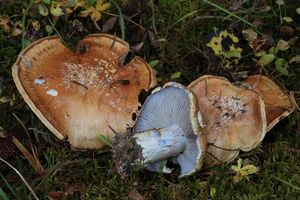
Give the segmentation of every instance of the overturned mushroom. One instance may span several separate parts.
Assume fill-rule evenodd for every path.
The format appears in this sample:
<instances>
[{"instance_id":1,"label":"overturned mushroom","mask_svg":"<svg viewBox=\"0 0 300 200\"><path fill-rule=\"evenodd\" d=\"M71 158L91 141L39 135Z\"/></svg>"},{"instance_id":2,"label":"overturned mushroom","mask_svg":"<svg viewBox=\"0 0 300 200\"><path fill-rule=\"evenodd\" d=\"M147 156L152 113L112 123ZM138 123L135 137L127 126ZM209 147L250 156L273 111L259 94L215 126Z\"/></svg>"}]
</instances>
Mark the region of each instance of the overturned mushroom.
<instances>
[{"instance_id":1,"label":"overturned mushroom","mask_svg":"<svg viewBox=\"0 0 300 200\"><path fill-rule=\"evenodd\" d=\"M290 95L281 90L279 86L277 84L267 77L262 75L252 75L247 78L244 82L245 83L252 89L260 94L263 98L265 104L267 124L267 131L271 130L280 120L288 116L294 110L294 106L292 100L294 98L293 95Z\"/></svg>"},{"instance_id":2,"label":"overturned mushroom","mask_svg":"<svg viewBox=\"0 0 300 200\"><path fill-rule=\"evenodd\" d=\"M230 83L227 79L214 76L202 76L191 83L188 87L194 92L197 97L199 105L203 118L203 122L208 144L208 148L204 161L206 165L213 165L231 161L238 155L239 150L248 151L256 147L261 142L265 135L266 129L265 107L262 98L256 93L248 89L236 87Z\"/></svg>"},{"instance_id":3,"label":"overturned mushroom","mask_svg":"<svg viewBox=\"0 0 300 200\"><path fill-rule=\"evenodd\" d=\"M201 168L204 154L206 147L206 140L204 135L200 126L202 118L198 108L196 99L194 95L182 85L171 82L164 85L162 89L158 88L147 98L143 106L133 129L133 136L126 138L123 137L123 142L117 135L113 147L113 157L119 172L125 173L135 166L145 166L152 171L157 171L161 170L168 173L172 172L165 165L169 158L181 166L181 176L189 175Z\"/></svg>"},{"instance_id":4,"label":"overturned mushroom","mask_svg":"<svg viewBox=\"0 0 300 200\"><path fill-rule=\"evenodd\" d=\"M22 51L12 69L12 73L16 86L26 102L33 111L47 127L52 132L60 139L67 138L73 148L99 148L105 145L99 139L100 134L113 138L113 133L109 126L118 131L122 132L128 124L133 125L132 114L137 111L139 105L138 96L141 90L147 90L156 84L155 74L151 68L143 59L136 57L129 63L123 66L124 59L129 51L129 45L124 41L116 37L105 34L93 34L86 37L78 43L76 54L61 43L59 37L49 37L38 40Z\"/></svg>"}]
</instances>

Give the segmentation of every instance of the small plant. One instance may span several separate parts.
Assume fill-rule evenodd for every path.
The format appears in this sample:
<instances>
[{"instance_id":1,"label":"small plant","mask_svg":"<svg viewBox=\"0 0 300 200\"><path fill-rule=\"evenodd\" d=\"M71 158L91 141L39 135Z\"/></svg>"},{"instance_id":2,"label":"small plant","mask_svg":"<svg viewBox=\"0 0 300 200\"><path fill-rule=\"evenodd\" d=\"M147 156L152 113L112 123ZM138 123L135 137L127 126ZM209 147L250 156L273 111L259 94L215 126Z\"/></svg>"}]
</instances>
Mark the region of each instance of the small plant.
<instances>
[{"instance_id":1,"label":"small plant","mask_svg":"<svg viewBox=\"0 0 300 200\"><path fill-rule=\"evenodd\" d=\"M234 34L230 33L226 30L218 32L215 33L215 34L206 45L206 46L211 48L215 55L221 59L222 60L222 64L226 66L226 68L232 68L233 65L238 63L241 58L241 54L242 50L243 49L238 46L239 40Z\"/></svg>"},{"instance_id":2,"label":"small plant","mask_svg":"<svg viewBox=\"0 0 300 200\"><path fill-rule=\"evenodd\" d=\"M232 165L231 168L234 172L236 174L233 178L233 182L236 183L240 182L243 179L249 180L249 175L252 174L257 173L259 169L255 166L251 164L244 165L242 168L243 162L243 161L240 157L237 162L237 165Z\"/></svg>"}]
</instances>

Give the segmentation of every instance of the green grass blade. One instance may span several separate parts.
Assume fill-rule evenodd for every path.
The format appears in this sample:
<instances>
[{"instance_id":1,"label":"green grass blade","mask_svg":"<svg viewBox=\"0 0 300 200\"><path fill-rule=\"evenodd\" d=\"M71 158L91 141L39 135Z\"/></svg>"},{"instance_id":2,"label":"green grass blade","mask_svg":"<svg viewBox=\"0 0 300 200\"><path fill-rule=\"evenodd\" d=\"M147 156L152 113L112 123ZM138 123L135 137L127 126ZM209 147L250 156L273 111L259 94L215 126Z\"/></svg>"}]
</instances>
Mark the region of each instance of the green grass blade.
<instances>
[{"instance_id":1,"label":"green grass blade","mask_svg":"<svg viewBox=\"0 0 300 200\"><path fill-rule=\"evenodd\" d=\"M243 22L246 23L246 24L256 28L256 26L243 18L237 15L222 7L208 0L202 0L203 2L208 4L220 10L233 17L234 17Z\"/></svg>"},{"instance_id":2,"label":"green grass blade","mask_svg":"<svg viewBox=\"0 0 300 200\"><path fill-rule=\"evenodd\" d=\"M125 26L124 17L122 13L121 9L117 3L113 0L110 0L114 5L117 9L119 14L119 22L121 31L122 39L125 40Z\"/></svg>"},{"instance_id":3,"label":"green grass blade","mask_svg":"<svg viewBox=\"0 0 300 200\"><path fill-rule=\"evenodd\" d=\"M300 191L300 187L298 187L280 178L273 175L271 177L289 186L299 191Z\"/></svg>"},{"instance_id":4,"label":"green grass blade","mask_svg":"<svg viewBox=\"0 0 300 200\"><path fill-rule=\"evenodd\" d=\"M16 197L17 197L17 196L14 190L13 189L2 174L1 172L0 175L5 184L12 194Z\"/></svg>"},{"instance_id":5,"label":"green grass blade","mask_svg":"<svg viewBox=\"0 0 300 200\"><path fill-rule=\"evenodd\" d=\"M24 15L22 17L22 38L21 42L22 44L22 48L24 48L29 45L30 42L26 39L25 38L26 27L25 24L26 20L26 16L27 16L30 10L34 3L34 0L30 0L29 4L26 9Z\"/></svg>"},{"instance_id":6,"label":"green grass blade","mask_svg":"<svg viewBox=\"0 0 300 200\"><path fill-rule=\"evenodd\" d=\"M100 141L104 143L108 146L112 148L112 144L109 140L107 136L103 135L100 135Z\"/></svg>"},{"instance_id":7,"label":"green grass blade","mask_svg":"<svg viewBox=\"0 0 300 200\"><path fill-rule=\"evenodd\" d=\"M191 16L197 13L199 10L195 10L195 11L190 12L183 16L175 22L168 27L169 30L171 28L178 23L186 18Z\"/></svg>"}]
</instances>

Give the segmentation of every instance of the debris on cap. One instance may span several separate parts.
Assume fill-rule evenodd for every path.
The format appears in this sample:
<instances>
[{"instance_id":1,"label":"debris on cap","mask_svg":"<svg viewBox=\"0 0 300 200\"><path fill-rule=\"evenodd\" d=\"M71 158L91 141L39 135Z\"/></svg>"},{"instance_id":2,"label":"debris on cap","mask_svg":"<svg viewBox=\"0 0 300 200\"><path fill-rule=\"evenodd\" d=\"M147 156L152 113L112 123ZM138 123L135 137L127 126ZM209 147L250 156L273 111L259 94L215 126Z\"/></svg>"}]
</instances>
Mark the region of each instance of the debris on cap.
<instances>
[{"instance_id":1,"label":"debris on cap","mask_svg":"<svg viewBox=\"0 0 300 200\"><path fill-rule=\"evenodd\" d=\"M226 79L221 77L207 75L199 78L191 83L188 87L194 92L197 97L199 105L199 108L202 114L204 127L208 144L208 149L205 158L205 165L214 165L232 161L236 158L240 150L245 151L249 151L256 147L264 138L266 131L266 125L265 106L263 100L260 95L250 89L237 87L233 85Z\"/></svg>"},{"instance_id":2,"label":"debris on cap","mask_svg":"<svg viewBox=\"0 0 300 200\"><path fill-rule=\"evenodd\" d=\"M132 114L136 112L140 104L138 100L138 96L141 90L147 90L156 85L155 73L147 63L142 59L138 57L133 58L128 64L123 65L124 60L129 50L129 45L124 41L114 36L106 34L93 34L87 36L78 43L76 52L72 51L63 44L57 36L47 37L37 41L21 51L16 62L13 66L12 71L13 76L16 86L26 102L32 110L46 126L53 133L60 139L67 138L72 147L82 149L90 149L99 148L105 145L99 140L101 134L111 139L115 133L108 127L120 132L124 131L127 125L133 125Z\"/></svg>"}]
</instances>

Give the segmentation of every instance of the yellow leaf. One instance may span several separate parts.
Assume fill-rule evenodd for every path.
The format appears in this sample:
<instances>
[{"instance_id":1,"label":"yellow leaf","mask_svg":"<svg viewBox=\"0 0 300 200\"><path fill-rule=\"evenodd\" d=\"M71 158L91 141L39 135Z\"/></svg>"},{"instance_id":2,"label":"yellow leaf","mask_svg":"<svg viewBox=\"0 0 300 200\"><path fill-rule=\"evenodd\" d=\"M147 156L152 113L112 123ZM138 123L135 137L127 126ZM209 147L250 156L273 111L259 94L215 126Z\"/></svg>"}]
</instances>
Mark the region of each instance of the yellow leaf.
<instances>
[{"instance_id":1,"label":"yellow leaf","mask_svg":"<svg viewBox=\"0 0 300 200\"><path fill-rule=\"evenodd\" d=\"M1 126L0 128L0 138L6 138L7 137L6 132Z\"/></svg>"},{"instance_id":2,"label":"yellow leaf","mask_svg":"<svg viewBox=\"0 0 300 200\"><path fill-rule=\"evenodd\" d=\"M210 196L213 198L215 198L217 191L218 190L214 187L211 187L210 190Z\"/></svg>"},{"instance_id":3,"label":"yellow leaf","mask_svg":"<svg viewBox=\"0 0 300 200\"><path fill-rule=\"evenodd\" d=\"M212 38L207 45L209 47L213 50L216 55L222 55L223 51L221 41L223 40L219 37L214 36L213 38L212 36Z\"/></svg>"},{"instance_id":4,"label":"yellow leaf","mask_svg":"<svg viewBox=\"0 0 300 200\"><path fill-rule=\"evenodd\" d=\"M39 21L34 21L33 20L32 25L35 31L39 31L40 29L40 25Z\"/></svg>"},{"instance_id":5,"label":"yellow leaf","mask_svg":"<svg viewBox=\"0 0 300 200\"><path fill-rule=\"evenodd\" d=\"M76 0L74 4L73 10L74 9L75 10L80 7L84 7L85 5L85 1L83 0Z\"/></svg>"},{"instance_id":6,"label":"yellow leaf","mask_svg":"<svg viewBox=\"0 0 300 200\"><path fill-rule=\"evenodd\" d=\"M94 10L94 8L92 7L90 8L89 8L80 12L78 16L82 17L86 17L90 15L91 15L91 14Z\"/></svg>"},{"instance_id":7,"label":"yellow leaf","mask_svg":"<svg viewBox=\"0 0 300 200\"><path fill-rule=\"evenodd\" d=\"M243 162L241 158L239 158L237 162L238 165L232 165L231 168L236 174L233 178L233 182L236 183L243 179L249 180L249 179L248 175L253 174L257 172L258 172L258 168L255 166L250 164L242 167L242 162Z\"/></svg>"},{"instance_id":8,"label":"yellow leaf","mask_svg":"<svg viewBox=\"0 0 300 200\"><path fill-rule=\"evenodd\" d=\"M94 9L94 10L91 15L91 18L93 22L96 22L100 20L101 18L101 13L98 11Z\"/></svg>"},{"instance_id":9,"label":"yellow leaf","mask_svg":"<svg viewBox=\"0 0 300 200\"><path fill-rule=\"evenodd\" d=\"M0 25L4 31L4 32L9 33L11 29L9 25L7 24L10 22L9 17L5 16L0 16Z\"/></svg>"},{"instance_id":10,"label":"yellow leaf","mask_svg":"<svg viewBox=\"0 0 300 200\"><path fill-rule=\"evenodd\" d=\"M96 9L99 11L104 11L108 9L109 9L110 5L110 3L103 3L103 1L98 1L96 5Z\"/></svg>"}]
</instances>

